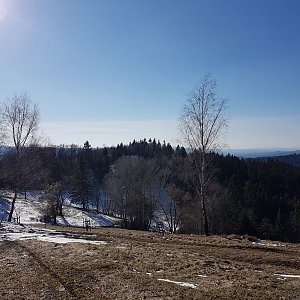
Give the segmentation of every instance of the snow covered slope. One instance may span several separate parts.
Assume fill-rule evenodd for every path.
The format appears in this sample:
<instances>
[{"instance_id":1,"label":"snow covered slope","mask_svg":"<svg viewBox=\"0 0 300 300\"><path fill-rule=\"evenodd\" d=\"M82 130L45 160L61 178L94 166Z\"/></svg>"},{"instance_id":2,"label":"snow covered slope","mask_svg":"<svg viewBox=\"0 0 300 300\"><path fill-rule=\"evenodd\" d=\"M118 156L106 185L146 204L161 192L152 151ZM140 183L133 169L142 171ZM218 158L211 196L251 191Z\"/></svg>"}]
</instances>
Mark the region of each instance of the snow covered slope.
<instances>
[{"instance_id":1,"label":"snow covered slope","mask_svg":"<svg viewBox=\"0 0 300 300\"><path fill-rule=\"evenodd\" d=\"M85 211L77 207L71 206L70 204L63 207L63 217L57 217L57 225L74 226L83 226L83 221L86 220L90 221L90 225L94 227L103 226L115 226L119 220L115 218L102 214L98 214L94 211ZM45 205L44 201L41 198L41 192L37 191L31 191L27 193L27 199L25 199L24 195L19 195L15 205L15 209L14 216L20 216L20 222L23 224L31 224L40 223L42 209ZM7 220L8 215L11 205L12 193L7 191L2 191L0 195L0 220L4 221Z\"/></svg>"}]
</instances>

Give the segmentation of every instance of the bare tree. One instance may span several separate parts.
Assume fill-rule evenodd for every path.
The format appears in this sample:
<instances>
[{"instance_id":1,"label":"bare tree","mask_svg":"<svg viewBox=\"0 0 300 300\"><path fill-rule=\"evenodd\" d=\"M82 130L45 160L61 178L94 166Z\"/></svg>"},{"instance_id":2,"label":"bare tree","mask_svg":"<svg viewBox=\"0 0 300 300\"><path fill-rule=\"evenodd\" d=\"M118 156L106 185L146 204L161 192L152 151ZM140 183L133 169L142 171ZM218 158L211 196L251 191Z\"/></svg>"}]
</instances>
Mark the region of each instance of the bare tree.
<instances>
[{"instance_id":1,"label":"bare tree","mask_svg":"<svg viewBox=\"0 0 300 300\"><path fill-rule=\"evenodd\" d=\"M13 188L14 194L8 219L8 221L11 221L14 210L14 208L20 186L18 186L19 178L21 176L20 169L22 149L28 145L36 143L37 134L39 122L39 113L38 106L32 102L29 96L25 93L21 94L16 94L6 100L3 104L1 116L1 123L2 135L6 144L14 147L15 165L14 171L16 180Z\"/></svg>"},{"instance_id":2,"label":"bare tree","mask_svg":"<svg viewBox=\"0 0 300 300\"><path fill-rule=\"evenodd\" d=\"M137 229L148 230L150 226L159 197L160 183L160 169L154 160L148 160L137 157L122 157L114 165L110 174L106 179L106 188L117 213L124 221L124 226L128 228Z\"/></svg>"},{"instance_id":3,"label":"bare tree","mask_svg":"<svg viewBox=\"0 0 300 300\"><path fill-rule=\"evenodd\" d=\"M161 204L161 208L164 214L164 216L169 228L170 233L176 233L180 226L180 224L182 216L184 209L184 202L186 197L186 193L182 190L173 185L167 185L166 189L167 193L167 196L162 198Z\"/></svg>"},{"instance_id":4,"label":"bare tree","mask_svg":"<svg viewBox=\"0 0 300 300\"><path fill-rule=\"evenodd\" d=\"M40 121L39 116L39 110L37 104L34 104L26 93L21 94L16 94L5 101L3 105L2 118L2 123L4 126L5 139L6 143L15 147L16 152L20 152L22 148L29 144L33 144L36 142L38 126Z\"/></svg>"},{"instance_id":5,"label":"bare tree","mask_svg":"<svg viewBox=\"0 0 300 300\"><path fill-rule=\"evenodd\" d=\"M228 122L228 118L226 114L226 100L216 97L216 81L210 75L206 75L197 88L195 88L183 107L179 122L179 130L184 143L191 149L191 171L190 181L196 194L200 201L203 219L204 233L209 236L209 227L207 213L207 190L214 177L213 164L213 157L212 153L221 149L224 147L224 135L227 129Z\"/></svg>"}]
</instances>

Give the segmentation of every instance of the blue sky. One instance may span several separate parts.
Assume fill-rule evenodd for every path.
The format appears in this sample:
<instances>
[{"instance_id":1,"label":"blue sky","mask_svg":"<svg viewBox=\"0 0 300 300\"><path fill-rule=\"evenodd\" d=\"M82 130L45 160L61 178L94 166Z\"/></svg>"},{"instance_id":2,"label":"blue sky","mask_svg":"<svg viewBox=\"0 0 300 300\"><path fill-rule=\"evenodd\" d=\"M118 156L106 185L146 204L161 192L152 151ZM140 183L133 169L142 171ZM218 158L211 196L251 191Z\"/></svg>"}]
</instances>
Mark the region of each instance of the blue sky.
<instances>
[{"instance_id":1,"label":"blue sky","mask_svg":"<svg viewBox=\"0 0 300 300\"><path fill-rule=\"evenodd\" d=\"M0 0L0 99L4 100L15 93L26 91L39 105L42 117L42 128L53 144L82 144L88 139L93 146L112 145L120 142L127 143L134 139L155 137L174 144L178 142L177 122L182 105L192 90L206 73L212 73L218 83L218 96L229 99L229 113L231 117L227 138L228 145L232 148L300 148L299 130L300 124L300 1L296 0L235 0L179 1L173 0Z\"/></svg>"}]
</instances>

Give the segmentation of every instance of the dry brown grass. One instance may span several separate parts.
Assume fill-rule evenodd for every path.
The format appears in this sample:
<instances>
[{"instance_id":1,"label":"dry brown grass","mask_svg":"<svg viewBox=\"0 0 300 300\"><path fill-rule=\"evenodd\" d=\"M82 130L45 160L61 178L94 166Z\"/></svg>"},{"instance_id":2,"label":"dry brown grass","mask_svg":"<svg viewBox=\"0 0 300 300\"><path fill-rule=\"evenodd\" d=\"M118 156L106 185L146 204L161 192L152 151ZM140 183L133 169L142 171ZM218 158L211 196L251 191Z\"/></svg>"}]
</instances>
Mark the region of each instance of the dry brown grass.
<instances>
[{"instance_id":1,"label":"dry brown grass","mask_svg":"<svg viewBox=\"0 0 300 300\"><path fill-rule=\"evenodd\" d=\"M190 299L300 299L300 278L279 280L273 273L291 274L300 275L300 250L299 245L288 244L282 247L253 245L249 239L235 236L225 237L205 237L189 235L173 235L161 236L155 233L102 228L92 230L88 238L108 241L107 245L78 244L56 244L32 240L0 243L0 299ZM157 279L166 279L197 284L197 289L179 286L173 283L160 281ZM70 228L55 228L73 234L84 233L82 229Z\"/></svg>"}]
</instances>

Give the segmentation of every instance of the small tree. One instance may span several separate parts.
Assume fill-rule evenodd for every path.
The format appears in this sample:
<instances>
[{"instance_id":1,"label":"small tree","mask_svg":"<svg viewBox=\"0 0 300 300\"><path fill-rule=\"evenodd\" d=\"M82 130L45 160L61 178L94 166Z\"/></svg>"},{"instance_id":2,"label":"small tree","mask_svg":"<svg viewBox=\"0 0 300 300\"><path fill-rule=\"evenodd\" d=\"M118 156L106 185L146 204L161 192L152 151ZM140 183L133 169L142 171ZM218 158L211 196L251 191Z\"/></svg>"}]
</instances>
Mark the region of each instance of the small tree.
<instances>
[{"instance_id":1,"label":"small tree","mask_svg":"<svg viewBox=\"0 0 300 300\"><path fill-rule=\"evenodd\" d=\"M14 160L15 162L13 166L14 180L12 180L12 186L14 194L8 219L9 223L11 221L14 210L15 203L19 190L22 189L20 184L22 175L21 168L22 149L31 144L35 144L37 141L37 134L39 122L39 113L38 106L31 101L30 97L26 94L16 94L8 99L2 104L1 119L1 126L2 134L5 144L14 147Z\"/></svg>"},{"instance_id":2,"label":"small tree","mask_svg":"<svg viewBox=\"0 0 300 300\"><path fill-rule=\"evenodd\" d=\"M82 149L87 150L91 150L91 146L89 142L90 141L86 141L84 144L84 148Z\"/></svg>"},{"instance_id":3,"label":"small tree","mask_svg":"<svg viewBox=\"0 0 300 300\"><path fill-rule=\"evenodd\" d=\"M173 185L168 185L166 188L167 193L168 193L167 197L163 197L162 201L161 202L161 207L165 217L166 222L168 223L169 231L172 233L176 233L179 228L183 212L184 211L183 204L185 197L186 196L184 191L180 189Z\"/></svg>"},{"instance_id":4,"label":"small tree","mask_svg":"<svg viewBox=\"0 0 300 300\"><path fill-rule=\"evenodd\" d=\"M224 146L223 139L227 126L228 119L225 113L226 109L226 100L217 98L216 93L216 82L210 75L206 75L197 88L195 88L183 107L179 122L179 130L184 143L190 148L191 152L190 159L191 159L190 170L191 170L189 180L201 205L205 234L209 236L209 228L207 212L207 200L208 188L214 177L213 164L213 152L220 150Z\"/></svg>"},{"instance_id":5,"label":"small tree","mask_svg":"<svg viewBox=\"0 0 300 300\"><path fill-rule=\"evenodd\" d=\"M52 220L55 225L57 216L63 216L63 205L67 197L68 193L67 193L65 184L62 182L57 182L47 186L44 192L43 199L46 203L45 207L43 207L42 212L43 218L46 222Z\"/></svg>"},{"instance_id":6,"label":"small tree","mask_svg":"<svg viewBox=\"0 0 300 300\"><path fill-rule=\"evenodd\" d=\"M102 205L103 192L101 188L101 186L96 183L93 184L92 193L92 202L93 208L95 208L97 213L100 213L101 203Z\"/></svg>"},{"instance_id":7,"label":"small tree","mask_svg":"<svg viewBox=\"0 0 300 300\"><path fill-rule=\"evenodd\" d=\"M47 187L44 192L42 199L44 201L44 205L41 209L40 211L42 215L42 218L45 223L49 222L53 222L54 225L56 225L56 221L58 213L57 212L57 201L55 194L52 189L54 188L51 186L47 186Z\"/></svg>"},{"instance_id":8,"label":"small tree","mask_svg":"<svg viewBox=\"0 0 300 300\"><path fill-rule=\"evenodd\" d=\"M70 195L73 202L82 205L82 209L88 209L93 191L93 176L92 172L89 168L87 163L84 157L81 154L76 164L74 172L70 179L71 184L71 188Z\"/></svg>"}]
</instances>

